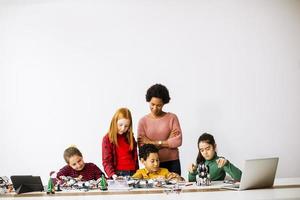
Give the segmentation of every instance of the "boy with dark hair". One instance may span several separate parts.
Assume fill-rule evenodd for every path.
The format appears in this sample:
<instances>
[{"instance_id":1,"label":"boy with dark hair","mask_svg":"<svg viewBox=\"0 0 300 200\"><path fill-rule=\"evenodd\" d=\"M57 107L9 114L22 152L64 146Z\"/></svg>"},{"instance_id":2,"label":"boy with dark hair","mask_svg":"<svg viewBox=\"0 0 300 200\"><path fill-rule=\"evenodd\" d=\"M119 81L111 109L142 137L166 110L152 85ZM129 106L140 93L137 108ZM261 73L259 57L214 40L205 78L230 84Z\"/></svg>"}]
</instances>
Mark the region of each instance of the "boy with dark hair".
<instances>
[{"instance_id":1,"label":"boy with dark hair","mask_svg":"<svg viewBox=\"0 0 300 200\"><path fill-rule=\"evenodd\" d=\"M141 147L140 146L139 153L140 161L144 164L145 168L137 170L135 174L131 177L133 178L142 179L151 179L162 178L166 180L173 180L180 181L185 180L177 174L173 172L169 172L168 169L164 168L160 168L159 165L158 149L155 145L151 144L146 144Z\"/></svg>"}]
</instances>

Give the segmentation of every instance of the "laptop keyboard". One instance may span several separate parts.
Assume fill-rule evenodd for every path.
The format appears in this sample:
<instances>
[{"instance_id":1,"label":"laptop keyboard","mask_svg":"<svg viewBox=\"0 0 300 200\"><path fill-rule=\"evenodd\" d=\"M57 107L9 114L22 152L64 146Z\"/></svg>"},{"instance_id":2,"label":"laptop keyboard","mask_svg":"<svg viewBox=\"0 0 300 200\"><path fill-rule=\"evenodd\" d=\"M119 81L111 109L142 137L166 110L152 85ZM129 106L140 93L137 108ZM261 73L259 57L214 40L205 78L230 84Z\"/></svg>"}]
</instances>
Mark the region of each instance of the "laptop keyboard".
<instances>
[{"instance_id":1,"label":"laptop keyboard","mask_svg":"<svg viewBox=\"0 0 300 200\"><path fill-rule=\"evenodd\" d=\"M233 184L231 185L225 186L230 188L234 188L238 189L240 185L238 184Z\"/></svg>"}]
</instances>

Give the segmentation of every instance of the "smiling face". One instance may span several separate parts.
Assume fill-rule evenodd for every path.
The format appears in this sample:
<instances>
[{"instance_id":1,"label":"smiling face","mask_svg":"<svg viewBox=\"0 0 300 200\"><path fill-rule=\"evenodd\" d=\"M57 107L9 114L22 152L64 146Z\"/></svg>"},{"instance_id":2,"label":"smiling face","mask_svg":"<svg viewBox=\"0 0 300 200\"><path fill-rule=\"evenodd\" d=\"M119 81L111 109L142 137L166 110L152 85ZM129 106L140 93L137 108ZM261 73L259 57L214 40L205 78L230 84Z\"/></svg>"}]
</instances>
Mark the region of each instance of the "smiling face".
<instances>
[{"instance_id":1,"label":"smiling face","mask_svg":"<svg viewBox=\"0 0 300 200\"><path fill-rule=\"evenodd\" d=\"M159 116L163 113L162 109L164 105L163 101L162 100L162 99L156 97L152 97L149 103L151 114L154 116Z\"/></svg>"},{"instance_id":2,"label":"smiling face","mask_svg":"<svg viewBox=\"0 0 300 200\"><path fill-rule=\"evenodd\" d=\"M158 153L150 153L146 160L142 159L141 160L141 161L144 165L147 170L151 173L152 172L157 172L159 169L159 162L160 164Z\"/></svg>"},{"instance_id":3,"label":"smiling face","mask_svg":"<svg viewBox=\"0 0 300 200\"><path fill-rule=\"evenodd\" d=\"M68 163L71 168L77 171L81 171L84 167L85 165L84 161L82 157L78 155L74 155L70 157L69 156L69 161Z\"/></svg>"},{"instance_id":4,"label":"smiling face","mask_svg":"<svg viewBox=\"0 0 300 200\"><path fill-rule=\"evenodd\" d=\"M216 146L212 146L214 145L208 143L204 141L202 141L200 142L198 147L201 154L204 158L205 160L209 160L213 159L213 158L215 154L215 150Z\"/></svg>"},{"instance_id":5,"label":"smiling face","mask_svg":"<svg viewBox=\"0 0 300 200\"><path fill-rule=\"evenodd\" d=\"M117 122L118 134L122 135L122 134L127 132L130 126L130 121L129 119L121 118L123 119L119 119Z\"/></svg>"}]
</instances>

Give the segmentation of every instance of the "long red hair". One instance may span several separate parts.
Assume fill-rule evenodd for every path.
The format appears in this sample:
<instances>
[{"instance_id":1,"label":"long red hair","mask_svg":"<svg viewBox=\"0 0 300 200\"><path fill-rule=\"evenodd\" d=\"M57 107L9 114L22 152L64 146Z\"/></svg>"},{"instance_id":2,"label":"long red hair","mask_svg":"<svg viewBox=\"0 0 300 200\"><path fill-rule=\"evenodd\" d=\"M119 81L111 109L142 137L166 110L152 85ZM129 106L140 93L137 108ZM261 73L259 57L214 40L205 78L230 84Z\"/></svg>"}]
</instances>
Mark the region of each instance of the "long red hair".
<instances>
[{"instance_id":1,"label":"long red hair","mask_svg":"<svg viewBox=\"0 0 300 200\"><path fill-rule=\"evenodd\" d=\"M130 122L127 133L126 132L126 137L130 146L130 150L133 150L134 144L134 140L132 126L132 119L131 112L126 108L121 108L117 110L112 119L110 124L110 128L108 134L110 142L118 146L117 137L118 132L118 128L117 121L120 119L128 119Z\"/></svg>"}]
</instances>

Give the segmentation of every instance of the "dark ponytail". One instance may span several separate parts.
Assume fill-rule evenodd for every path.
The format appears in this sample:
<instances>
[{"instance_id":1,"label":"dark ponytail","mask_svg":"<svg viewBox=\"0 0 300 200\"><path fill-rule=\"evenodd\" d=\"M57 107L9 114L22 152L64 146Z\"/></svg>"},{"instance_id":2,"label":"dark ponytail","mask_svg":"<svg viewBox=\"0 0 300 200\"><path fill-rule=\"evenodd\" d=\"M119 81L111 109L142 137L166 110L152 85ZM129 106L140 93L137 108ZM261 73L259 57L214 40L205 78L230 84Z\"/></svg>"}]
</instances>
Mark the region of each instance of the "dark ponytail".
<instances>
[{"instance_id":1,"label":"dark ponytail","mask_svg":"<svg viewBox=\"0 0 300 200\"><path fill-rule=\"evenodd\" d=\"M214 138L211 134L205 133L203 133L198 139L197 147L198 149L198 155L196 161L197 166L198 164L206 162L205 161L205 160L200 151L199 146L200 142L205 142L214 146L212 147L215 147L215 142Z\"/></svg>"}]
</instances>

